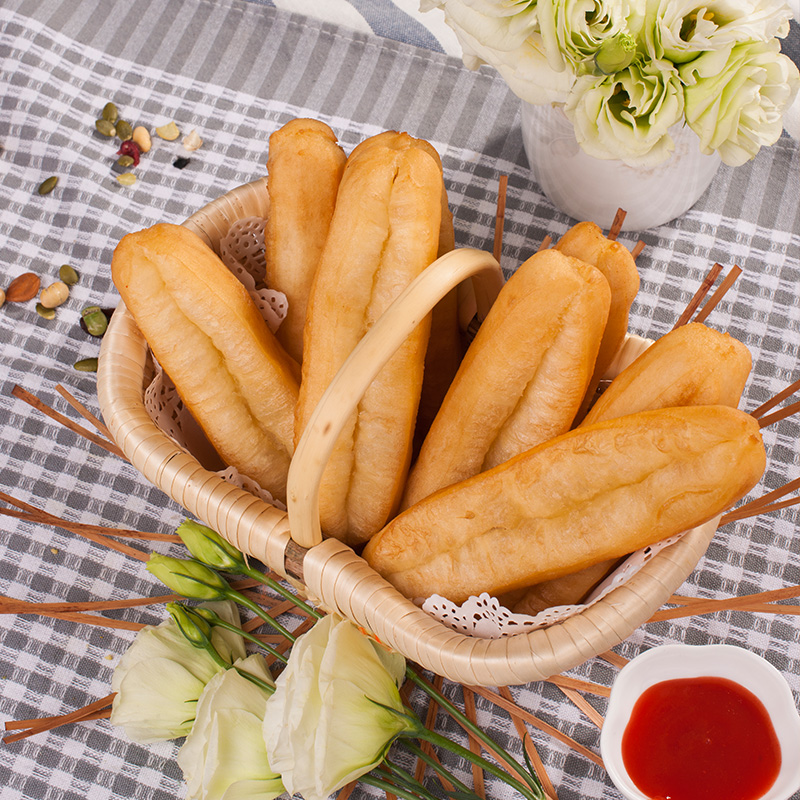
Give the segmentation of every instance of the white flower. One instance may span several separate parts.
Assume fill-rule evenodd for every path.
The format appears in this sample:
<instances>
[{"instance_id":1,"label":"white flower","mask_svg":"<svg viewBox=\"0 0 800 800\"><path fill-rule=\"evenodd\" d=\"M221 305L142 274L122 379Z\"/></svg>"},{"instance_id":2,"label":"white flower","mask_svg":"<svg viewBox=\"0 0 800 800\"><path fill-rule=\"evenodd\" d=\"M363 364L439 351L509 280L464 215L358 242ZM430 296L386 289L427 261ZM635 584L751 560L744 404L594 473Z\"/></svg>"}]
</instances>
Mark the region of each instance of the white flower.
<instances>
[{"instance_id":1,"label":"white flower","mask_svg":"<svg viewBox=\"0 0 800 800\"><path fill-rule=\"evenodd\" d=\"M402 712L402 703L398 689L404 674L405 662L401 656L389 653L358 630L354 624L330 614L318 622L293 645L288 664L277 680L275 693L268 699L263 729L270 764L281 776L289 794L299 793L306 800L324 800L333 792L369 771L382 761L390 744L399 733L412 727L401 718L381 705Z\"/></svg>"},{"instance_id":2,"label":"white flower","mask_svg":"<svg viewBox=\"0 0 800 800\"><path fill-rule=\"evenodd\" d=\"M686 121L699 137L703 152L718 151L723 161L732 166L738 166L755 156L761 146L770 145L777 141L783 129L783 113L791 104L798 90L798 70L787 56L780 54L778 41L751 42L716 52L708 52L681 68L680 75L686 86Z\"/></svg>"},{"instance_id":3,"label":"white flower","mask_svg":"<svg viewBox=\"0 0 800 800\"><path fill-rule=\"evenodd\" d=\"M786 37L792 12L784 0L710 0L706 2L695 0L647 0L646 18L643 30L648 52L655 58L665 58L677 64L685 63L705 51L724 49L733 44L754 40L767 42L774 37Z\"/></svg>"},{"instance_id":4,"label":"white flower","mask_svg":"<svg viewBox=\"0 0 800 800\"><path fill-rule=\"evenodd\" d=\"M592 57L605 40L630 32L627 24L630 11L627 0L538 0L537 13L542 40L550 67L559 71L565 68L568 61L577 66Z\"/></svg>"},{"instance_id":5,"label":"white flower","mask_svg":"<svg viewBox=\"0 0 800 800\"><path fill-rule=\"evenodd\" d=\"M123 727L128 737L134 741L148 743L181 737L189 733L195 714L195 704L206 685L221 669L208 653L191 645L171 618L156 627L148 626L140 631L115 668L112 678L112 689L115 693L110 723ZM245 652L242 638L234 633L215 628L212 633L212 642L220 654L230 661L244 657ZM238 626L240 622L236 606L229 601L204 603L225 620Z\"/></svg>"},{"instance_id":6,"label":"white flower","mask_svg":"<svg viewBox=\"0 0 800 800\"><path fill-rule=\"evenodd\" d=\"M262 733L262 726L268 693L233 669L218 673L211 679L199 699L195 723L178 755L178 762L187 783L187 800L270 800L285 792L280 777L270 768ZM252 655L236 662L234 666L272 685L272 679L262 655Z\"/></svg>"},{"instance_id":7,"label":"white flower","mask_svg":"<svg viewBox=\"0 0 800 800\"><path fill-rule=\"evenodd\" d=\"M682 118L684 106L682 88L677 72L670 63L657 61L633 62L627 69L613 75L600 78L587 76L579 77L563 109L573 124L577 141L588 154L601 159L620 159L626 162L651 165L664 161L674 149L674 143L668 129Z\"/></svg>"}]
</instances>

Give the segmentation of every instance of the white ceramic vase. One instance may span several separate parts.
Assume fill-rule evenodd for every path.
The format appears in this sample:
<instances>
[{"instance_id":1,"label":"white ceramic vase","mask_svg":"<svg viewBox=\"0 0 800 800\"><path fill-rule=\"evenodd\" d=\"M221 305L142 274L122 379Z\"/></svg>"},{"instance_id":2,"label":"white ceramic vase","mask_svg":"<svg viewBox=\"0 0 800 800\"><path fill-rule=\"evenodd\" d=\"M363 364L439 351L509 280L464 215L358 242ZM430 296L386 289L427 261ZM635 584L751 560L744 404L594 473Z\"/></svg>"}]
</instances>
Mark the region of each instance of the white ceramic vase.
<instances>
[{"instance_id":1,"label":"white ceramic vase","mask_svg":"<svg viewBox=\"0 0 800 800\"><path fill-rule=\"evenodd\" d=\"M688 126L676 125L669 131L675 143L675 151L669 159L655 166L630 166L619 160L602 160L589 155L580 148L575 137L573 127L561 108L548 105L537 106L522 102L521 120L524 148L535 179L544 193L557 208L577 220L594 222L604 229L609 228L619 207L627 212L622 230L640 231L664 224L683 214L694 205L712 181L721 162L718 154L706 155L700 152L698 138Z\"/></svg>"}]
</instances>

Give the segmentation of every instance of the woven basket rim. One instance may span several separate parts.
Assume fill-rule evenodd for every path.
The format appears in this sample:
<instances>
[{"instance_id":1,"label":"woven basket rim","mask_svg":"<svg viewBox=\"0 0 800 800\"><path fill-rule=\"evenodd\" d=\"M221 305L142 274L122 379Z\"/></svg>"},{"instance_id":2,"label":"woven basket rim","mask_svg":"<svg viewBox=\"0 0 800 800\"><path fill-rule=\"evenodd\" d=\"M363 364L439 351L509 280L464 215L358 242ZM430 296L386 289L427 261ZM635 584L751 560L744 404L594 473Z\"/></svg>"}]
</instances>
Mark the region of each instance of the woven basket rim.
<instances>
[{"instance_id":1,"label":"woven basket rim","mask_svg":"<svg viewBox=\"0 0 800 800\"><path fill-rule=\"evenodd\" d=\"M481 639L454 631L414 605L373 571L356 553L336 540L326 540L305 552L302 564L302 578L308 592L328 610L336 612L371 631L381 641L423 667L452 680L471 685L518 685L540 680L573 667L623 641L655 612L691 573L713 537L717 519L686 533L681 540L653 556L634 577L577 615L549 627L498 639ZM293 578L285 563L292 545L287 513L222 480L181 449L155 425L143 407L143 383L148 347L125 304L121 302L102 341L98 372L98 397L102 415L115 441L138 471L186 510L217 531L239 549L258 559L284 577ZM184 223L216 249L232 223L243 217L268 215L269 207L265 177L236 188L202 208Z\"/></svg>"}]
</instances>

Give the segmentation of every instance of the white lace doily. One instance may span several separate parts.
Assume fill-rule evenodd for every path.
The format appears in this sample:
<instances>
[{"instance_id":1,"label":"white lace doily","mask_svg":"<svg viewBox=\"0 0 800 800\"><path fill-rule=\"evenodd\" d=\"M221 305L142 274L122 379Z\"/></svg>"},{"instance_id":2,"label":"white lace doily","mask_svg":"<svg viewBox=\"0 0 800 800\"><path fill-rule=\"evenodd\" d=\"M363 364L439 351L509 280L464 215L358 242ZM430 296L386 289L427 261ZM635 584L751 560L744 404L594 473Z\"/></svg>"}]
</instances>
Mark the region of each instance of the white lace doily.
<instances>
[{"instance_id":1,"label":"white lace doily","mask_svg":"<svg viewBox=\"0 0 800 800\"><path fill-rule=\"evenodd\" d=\"M514 613L500 604L499 600L486 593L471 597L459 606L441 596L433 595L424 602L422 608L439 621L456 631L479 638L496 639L547 627L565 620L579 613L600 600L613 590L626 583L657 553L680 540L684 534L682 533L640 550L630 556L593 591L584 604L552 607L534 616Z\"/></svg>"},{"instance_id":2,"label":"white lace doily","mask_svg":"<svg viewBox=\"0 0 800 800\"><path fill-rule=\"evenodd\" d=\"M259 497L267 503L285 510L283 505L274 499L272 495L246 476L242 475L233 467L223 465L218 455L200 427L185 406L171 380L153 357L155 375L144 392L144 406L156 426L186 452L192 455L205 467L213 471L224 480ZM263 284L266 271L264 261L264 219L251 217L235 221L220 243L220 258L247 289L270 329L275 332L286 315L287 301L283 293L266 288Z\"/></svg>"}]
</instances>

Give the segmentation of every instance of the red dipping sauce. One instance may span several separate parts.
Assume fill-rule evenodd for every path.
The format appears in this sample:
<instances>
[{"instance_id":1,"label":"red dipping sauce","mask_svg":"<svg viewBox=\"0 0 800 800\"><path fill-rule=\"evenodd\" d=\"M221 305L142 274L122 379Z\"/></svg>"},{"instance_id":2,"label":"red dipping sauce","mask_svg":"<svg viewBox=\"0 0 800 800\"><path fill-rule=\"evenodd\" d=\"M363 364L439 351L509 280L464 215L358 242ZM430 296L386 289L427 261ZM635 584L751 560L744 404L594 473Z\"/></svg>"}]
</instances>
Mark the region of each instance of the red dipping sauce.
<instances>
[{"instance_id":1,"label":"red dipping sauce","mask_svg":"<svg viewBox=\"0 0 800 800\"><path fill-rule=\"evenodd\" d=\"M654 800L757 800L771 787L778 775L781 765L780 745L767 711L756 696L739 684L727 679L712 677L698 677L663 681L646 689L635 704L622 739L622 758L629 776L640 791Z\"/></svg>"}]
</instances>

